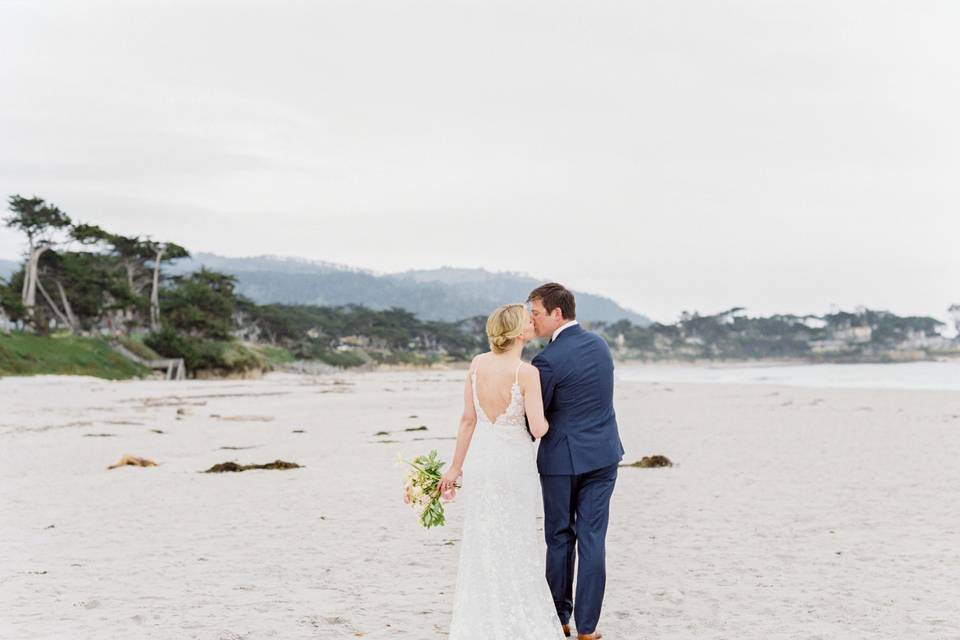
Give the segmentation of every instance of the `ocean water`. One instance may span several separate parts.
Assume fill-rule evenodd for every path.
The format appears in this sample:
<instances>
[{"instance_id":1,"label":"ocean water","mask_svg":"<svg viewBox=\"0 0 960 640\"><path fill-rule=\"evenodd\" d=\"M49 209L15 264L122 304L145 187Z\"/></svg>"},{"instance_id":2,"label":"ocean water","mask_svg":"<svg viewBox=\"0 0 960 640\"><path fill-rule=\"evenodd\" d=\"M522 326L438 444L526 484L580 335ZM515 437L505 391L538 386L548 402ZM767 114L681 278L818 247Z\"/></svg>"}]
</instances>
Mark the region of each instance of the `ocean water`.
<instances>
[{"instance_id":1,"label":"ocean water","mask_svg":"<svg viewBox=\"0 0 960 640\"><path fill-rule=\"evenodd\" d=\"M617 378L628 381L688 383L763 384L829 388L880 388L899 389L960 390L960 362L922 362L879 364L721 364L676 365L617 363Z\"/></svg>"}]
</instances>

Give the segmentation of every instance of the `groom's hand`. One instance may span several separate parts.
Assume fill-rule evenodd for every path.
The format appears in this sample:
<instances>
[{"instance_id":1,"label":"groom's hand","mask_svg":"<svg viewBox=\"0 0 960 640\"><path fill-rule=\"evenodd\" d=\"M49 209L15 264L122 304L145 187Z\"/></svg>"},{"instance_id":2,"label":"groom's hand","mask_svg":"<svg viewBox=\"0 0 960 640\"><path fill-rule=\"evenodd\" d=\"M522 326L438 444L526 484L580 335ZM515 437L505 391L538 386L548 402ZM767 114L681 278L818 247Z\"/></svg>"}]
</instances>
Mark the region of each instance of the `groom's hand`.
<instances>
[{"instance_id":1,"label":"groom's hand","mask_svg":"<svg viewBox=\"0 0 960 640\"><path fill-rule=\"evenodd\" d=\"M526 415L524 415L525 423L525 428L527 432L530 436L532 441L535 441L536 439L533 435L531 429L530 430L529 420Z\"/></svg>"}]
</instances>

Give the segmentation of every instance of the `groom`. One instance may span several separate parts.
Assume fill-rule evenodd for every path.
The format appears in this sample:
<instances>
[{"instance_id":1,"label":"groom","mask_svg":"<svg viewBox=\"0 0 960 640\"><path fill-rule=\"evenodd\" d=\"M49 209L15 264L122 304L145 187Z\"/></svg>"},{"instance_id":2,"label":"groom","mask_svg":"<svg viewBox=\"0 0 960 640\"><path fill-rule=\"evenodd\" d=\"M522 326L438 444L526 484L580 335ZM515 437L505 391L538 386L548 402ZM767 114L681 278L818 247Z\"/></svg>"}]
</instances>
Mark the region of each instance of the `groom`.
<instances>
[{"instance_id":1,"label":"groom","mask_svg":"<svg viewBox=\"0 0 960 640\"><path fill-rule=\"evenodd\" d=\"M547 545L546 576L565 635L570 636L569 620L574 613L579 640L592 640L602 638L596 631L605 588L605 543L610 501L623 453L613 406L613 363L609 348L601 337L582 328L575 319L575 295L560 284L548 283L532 291L528 298L536 333L539 337L550 338L550 342L531 362L539 369L545 414L550 429L540 442L537 463L541 481L545 514L544 531ZM576 551L578 562L576 594L573 598L574 557Z\"/></svg>"}]
</instances>

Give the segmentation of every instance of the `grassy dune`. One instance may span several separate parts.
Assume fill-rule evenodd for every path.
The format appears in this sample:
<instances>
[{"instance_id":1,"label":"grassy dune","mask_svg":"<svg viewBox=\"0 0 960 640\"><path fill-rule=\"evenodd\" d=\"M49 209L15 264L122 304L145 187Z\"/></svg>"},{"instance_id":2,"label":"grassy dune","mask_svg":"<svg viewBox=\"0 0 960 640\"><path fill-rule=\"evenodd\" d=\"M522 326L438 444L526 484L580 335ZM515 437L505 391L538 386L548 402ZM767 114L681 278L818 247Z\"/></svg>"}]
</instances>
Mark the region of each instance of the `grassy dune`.
<instances>
[{"instance_id":1,"label":"grassy dune","mask_svg":"<svg viewBox=\"0 0 960 640\"><path fill-rule=\"evenodd\" d=\"M87 375L116 380L140 377L150 373L149 369L129 361L113 351L103 340L68 335L40 336L15 332L9 335L0 334L0 376L51 374L76 375Z\"/></svg>"}]
</instances>

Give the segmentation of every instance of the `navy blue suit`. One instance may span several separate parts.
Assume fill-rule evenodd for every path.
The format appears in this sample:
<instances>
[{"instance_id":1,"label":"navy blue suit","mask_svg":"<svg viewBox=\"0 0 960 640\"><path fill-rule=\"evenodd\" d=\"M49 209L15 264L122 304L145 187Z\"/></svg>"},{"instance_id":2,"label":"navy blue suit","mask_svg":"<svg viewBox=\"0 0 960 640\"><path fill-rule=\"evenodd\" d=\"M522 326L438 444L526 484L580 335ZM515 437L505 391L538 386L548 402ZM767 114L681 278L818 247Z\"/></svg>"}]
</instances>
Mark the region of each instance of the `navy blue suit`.
<instances>
[{"instance_id":1,"label":"navy blue suit","mask_svg":"<svg viewBox=\"0 0 960 640\"><path fill-rule=\"evenodd\" d=\"M601 609L605 585L605 539L609 515L609 503L616 480L618 465L624 452L619 435L613 404L613 361L607 343L599 336L573 324L564 330L531 361L539 369L545 414L550 429L540 442L537 459L544 501L544 532L547 546L546 575L561 623L568 623L573 613L578 634L595 632ZM576 598L573 597L574 551L578 561Z\"/></svg>"}]
</instances>

